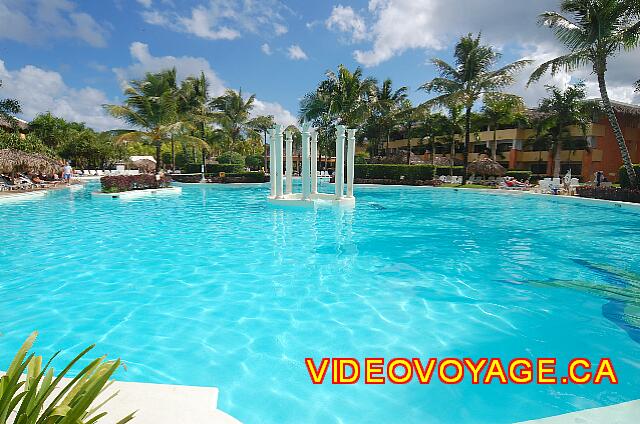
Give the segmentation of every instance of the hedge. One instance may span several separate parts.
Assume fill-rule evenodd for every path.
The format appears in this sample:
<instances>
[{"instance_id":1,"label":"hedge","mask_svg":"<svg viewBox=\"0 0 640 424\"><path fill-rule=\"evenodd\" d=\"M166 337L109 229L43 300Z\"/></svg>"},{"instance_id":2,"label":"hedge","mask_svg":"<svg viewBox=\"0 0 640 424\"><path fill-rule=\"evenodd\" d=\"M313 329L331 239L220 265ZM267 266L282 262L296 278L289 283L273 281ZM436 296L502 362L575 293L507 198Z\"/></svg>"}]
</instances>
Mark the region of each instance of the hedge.
<instances>
[{"instance_id":1,"label":"hedge","mask_svg":"<svg viewBox=\"0 0 640 424\"><path fill-rule=\"evenodd\" d=\"M217 175L221 172L230 173L237 173L244 172L245 168L244 164L207 164L206 166L205 173L209 174L213 174ZM184 169L185 173L201 173L201 164L189 164Z\"/></svg>"},{"instance_id":2,"label":"hedge","mask_svg":"<svg viewBox=\"0 0 640 424\"><path fill-rule=\"evenodd\" d=\"M508 170L505 175L509 177L511 177L523 182L531 179L532 173L531 171L521 170Z\"/></svg>"},{"instance_id":3,"label":"hedge","mask_svg":"<svg viewBox=\"0 0 640 424\"><path fill-rule=\"evenodd\" d=\"M581 197L608 200L640 203L640 190L635 189L613 188L609 188L589 186L581 186L576 189L577 194Z\"/></svg>"},{"instance_id":4,"label":"hedge","mask_svg":"<svg viewBox=\"0 0 640 424\"><path fill-rule=\"evenodd\" d=\"M628 176L628 175L624 166L622 166L619 171L619 181L622 188L630 188L630 182ZM640 177L640 164L635 164L633 165L636 175L637 178Z\"/></svg>"},{"instance_id":5,"label":"hedge","mask_svg":"<svg viewBox=\"0 0 640 424\"><path fill-rule=\"evenodd\" d=\"M452 169L455 176L461 176L463 172L463 167L436 167L427 164L423 165L409 165L387 164L354 164L354 177L360 179L376 179L399 180L403 179L410 181L422 181L433 180L435 175L449 175Z\"/></svg>"},{"instance_id":6,"label":"hedge","mask_svg":"<svg viewBox=\"0 0 640 424\"><path fill-rule=\"evenodd\" d=\"M232 181L237 180L247 183L262 183L268 181L268 179L265 174L265 173L261 171L251 172L229 173L225 174L225 179Z\"/></svg>"},{"instance_id":7,"label":"hedge","mask_svg":"<svg viewBox=\"0 0 640 424\"><path fill-rule=\"evenodd\" d=\"M112 193L137 190L168 187L171 181L171 179L167 177L156 178L156 175L150 174L141 174L139 175L128 175L106 176L101 178L102 191L108 193Z\"/></svg>"}]
</instances>

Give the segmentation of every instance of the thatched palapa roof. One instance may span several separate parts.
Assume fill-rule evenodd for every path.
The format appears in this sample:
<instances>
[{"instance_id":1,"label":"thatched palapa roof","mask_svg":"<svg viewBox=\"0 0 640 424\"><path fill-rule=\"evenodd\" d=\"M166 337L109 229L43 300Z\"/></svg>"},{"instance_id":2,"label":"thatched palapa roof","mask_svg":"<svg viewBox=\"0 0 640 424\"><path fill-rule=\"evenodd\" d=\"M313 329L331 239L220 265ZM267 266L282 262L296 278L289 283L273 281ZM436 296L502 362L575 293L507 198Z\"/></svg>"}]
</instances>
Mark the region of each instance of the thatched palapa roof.
<instances>
[{"instance_id":1,"label":"thatched palapa roof","mask_svg":"<svg viewBox=\"0 0 640 424\"><path fill-rule=\"evenodd\" d=\"M25 172L51 174L59 172L62 166L60 162L47 156L37 153L27 153L22 151L11 149L0 149L0 172L6 173L19 172Z\"/></svg>"},{"instance_id":2,"label":"thatched palapa roof","mask_svg":"<svg viewBox=\"0 0 640 424\"><path fill-rule=\"evenodd\" d=\"M488 157L481 157L470 163L467 168L467 174L473 174L482 175L483 177L490 176L504 176L506 172L505 168L497 162Z\"/></svg>"}]
</instances>

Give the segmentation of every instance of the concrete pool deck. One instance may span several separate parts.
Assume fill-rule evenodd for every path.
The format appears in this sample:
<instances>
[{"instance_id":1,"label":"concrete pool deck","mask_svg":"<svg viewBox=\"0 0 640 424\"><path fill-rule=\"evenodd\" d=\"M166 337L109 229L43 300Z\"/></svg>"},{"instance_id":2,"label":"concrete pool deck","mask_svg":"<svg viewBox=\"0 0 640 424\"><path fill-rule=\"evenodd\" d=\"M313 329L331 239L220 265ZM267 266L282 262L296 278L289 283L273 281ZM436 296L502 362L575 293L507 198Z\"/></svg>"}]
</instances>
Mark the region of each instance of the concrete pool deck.
<instances>
[{"instance_id":1,"label":"concrete pool deck","mask_svg":"<svg viewBox=\"0 0 640 424\"><path fill-rule=\"evenodd\" d=\"M640 400L635 400L605 407L594 408L540 419L536 419L519 423L520 424L637 424L640 420Z\"/></svg>"},{"instance_id":2,"label":"concrete pool deck","mask_svg":"<svg viewBox=\"0 0 640 424\"><path fill-rule=\"evenodd\" d=\"M114 381L96 400L92 405L98 405L117 392L116 396L100 408L99 412L107 412L106 416L99 421L100 424L114 424L135 411L133 423L140 424L173 424L177 423L190 424L241 424L239 421L217 408L219 390L214 387L203 387ZM71 379L63 378L52 394L52 400L59 392ZM0 376L5 374L1 371Z\"/></svg>"}]
</instances>

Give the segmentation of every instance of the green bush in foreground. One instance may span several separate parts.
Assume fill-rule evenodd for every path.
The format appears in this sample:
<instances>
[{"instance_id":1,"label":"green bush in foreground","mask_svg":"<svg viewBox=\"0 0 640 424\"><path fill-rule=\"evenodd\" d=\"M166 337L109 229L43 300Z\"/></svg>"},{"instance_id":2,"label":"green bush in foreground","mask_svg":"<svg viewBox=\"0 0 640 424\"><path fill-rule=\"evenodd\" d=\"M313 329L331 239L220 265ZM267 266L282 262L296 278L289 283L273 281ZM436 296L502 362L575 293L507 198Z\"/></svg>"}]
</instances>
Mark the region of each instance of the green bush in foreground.
<instances>
[{"instance_id":1,"label":"green bush in foreground","mask_svg":"<svg viewBox=\"0 0 640 424\"><path fill-rule=\"evenodd\" d=\"M629 181L628 175L624 166L622 166L619 171L619 180L621 188L631 188L630 179ZM635 170L637 176L640 176L640 164L634 164L633 166Z\"/></svg>"},{"instance_id":2,"label":"green bush in foreground","mask_svg":"<svg viewBox=\"0 0 640 424\"><path fill-rule=\"evenodd\" d=\"M89 424L97 422L107 414L98 410L107 402L113 398L115 394L98 405L94 405L95 400L109 384L108 381L120 365L120 360L105 361L105 356L95 359L66 384L62 385L61 380L77 362L87 354L95 345L89 346L73 359L58 376L54 378L54 370L49 366L58 353L55 353L42 369L42 357L32 353L27 356L37 336L37 332L33 332L18 351L4 376L0 377L0 424L14 423L27 424L45 423L66 424ZM117 422L117 424L123 424L133 419L133 413ZM53 393L56 387L62 388L54 398ZM26 370L26 376L21 382L21 376Z\"/></svg>"},{"instance_id":3,"label":"green bush in foreground","mask_svg":"<svg viewBox=\"0 0 640 424\"><path fill-rule=\"evenodd\" d=\"M453 169L453 175L462 175L463 167L435 167L429 164L419 165L378 164L354 164L354 174L355 178L364 179L384 179L395 180L424 181L433 180L436 175L449 175Z\"/></svg>"}]
</instances>

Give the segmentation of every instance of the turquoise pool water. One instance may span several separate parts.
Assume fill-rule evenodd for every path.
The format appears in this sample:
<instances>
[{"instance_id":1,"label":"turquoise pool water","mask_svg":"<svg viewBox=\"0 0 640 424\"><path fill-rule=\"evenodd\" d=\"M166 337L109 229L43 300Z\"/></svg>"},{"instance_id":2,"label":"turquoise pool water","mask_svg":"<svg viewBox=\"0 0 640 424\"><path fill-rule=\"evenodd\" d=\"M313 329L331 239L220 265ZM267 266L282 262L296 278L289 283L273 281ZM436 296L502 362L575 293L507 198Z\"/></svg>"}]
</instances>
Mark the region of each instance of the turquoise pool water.
<instances>
[{"instance_id":1,"label":"turquoise pool water","mask_svg":"<svg viewBox=\"0 0 640 424\"><path fill-rule=\"evenodd\" d=\"M638 239L640 213L547 197L493 195L469 191L421 188L357 187L358 204L354 212L325 209L314 211L278 210L266 206L267 186L184 186L180 197L160 197L128 201L91 198L88 190L51 192L45 199L0 205L2 220L0 227L0 369L4 368L25 337L36 328L41 332L36 349L47 356L62 348L65 360L90 343L97 342L95 353L121 357L128 366L118 377L129 381L219 386L219 407L247 423L503 423L540 417L640 398L640 329L640 312L633 299L609 299L593 291L548 286L550 280L578 280L628 288L639 282L621 272L640 274ZM611 357L621 383L617 385L470 385L446 386L436 381L427 386L311 385L302 359L306 356L317 357L527 357Z\"/></svg>"}]
</instances>

